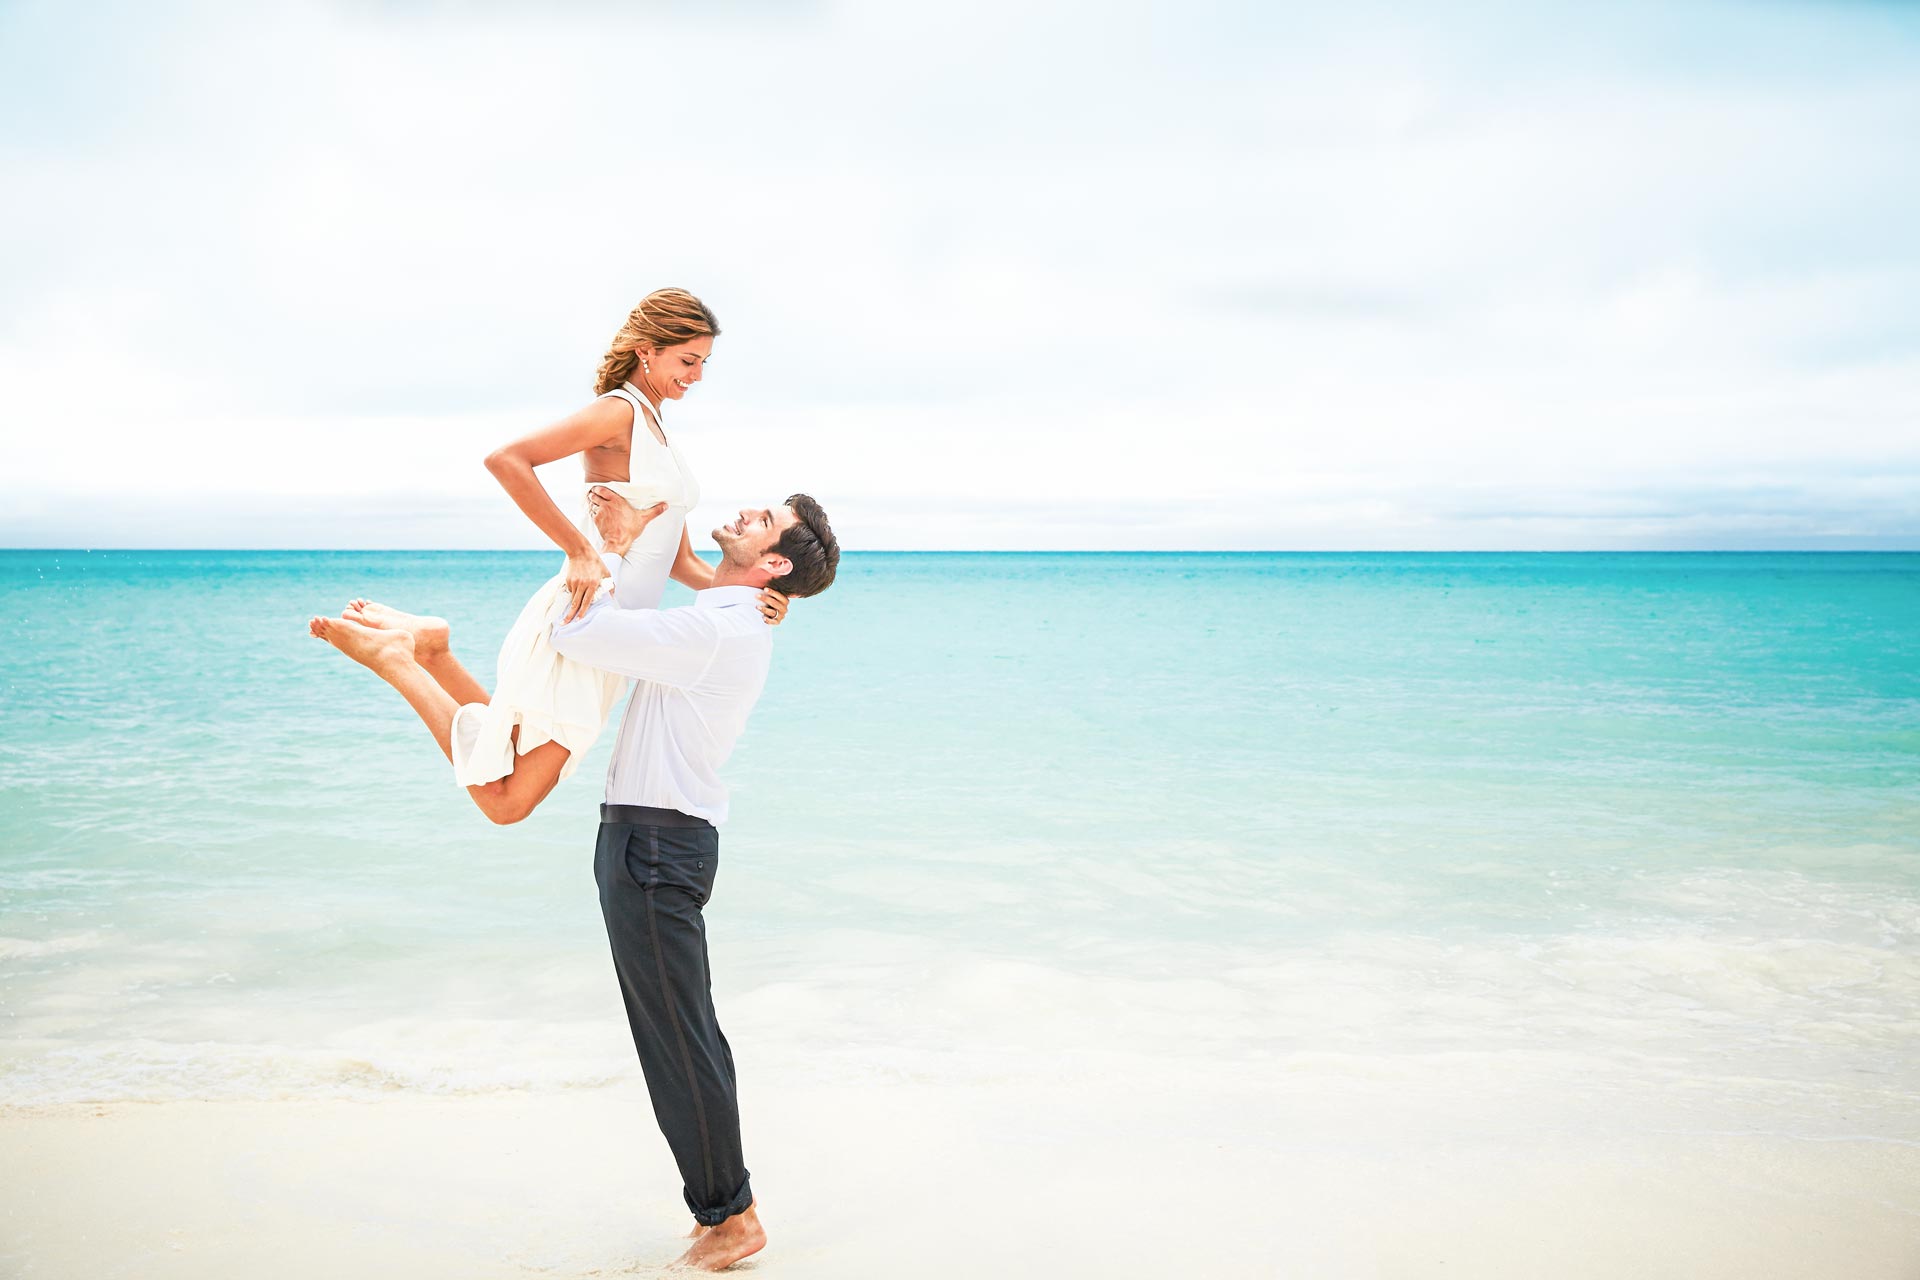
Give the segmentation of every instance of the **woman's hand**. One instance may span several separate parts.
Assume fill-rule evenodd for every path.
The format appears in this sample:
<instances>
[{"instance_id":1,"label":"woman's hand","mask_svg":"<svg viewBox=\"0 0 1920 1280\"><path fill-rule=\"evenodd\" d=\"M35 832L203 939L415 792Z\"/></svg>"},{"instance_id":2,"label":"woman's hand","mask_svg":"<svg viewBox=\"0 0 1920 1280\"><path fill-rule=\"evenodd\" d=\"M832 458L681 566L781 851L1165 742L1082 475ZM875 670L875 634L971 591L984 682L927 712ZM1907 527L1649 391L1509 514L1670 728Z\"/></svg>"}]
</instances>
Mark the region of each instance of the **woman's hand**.
<instances>
[{"instance_id":1,"label":"woman's hand","mask_svg":"<svg viewBox=\"0 0 1920 1280\"><path fill-rule=\"evenodd\" d=\"M790 599L782 593L771 588L763 588L758 598L758 607L765 617L768 625L779 625L787 614Z\"/></svg>"},{"instance_id":2,"label":"woman's hand","mask_svg":"<svg viewBox=\"0 0 1920 1280\"><path fill-rule=\"evenodd\" d=\"M569 554L565 566L565 585L571 599L561 622L568 623L583 615L592 601L602 579L607 576L607 569L597 553L589 551Z\"/></svg>"}]
</instances>

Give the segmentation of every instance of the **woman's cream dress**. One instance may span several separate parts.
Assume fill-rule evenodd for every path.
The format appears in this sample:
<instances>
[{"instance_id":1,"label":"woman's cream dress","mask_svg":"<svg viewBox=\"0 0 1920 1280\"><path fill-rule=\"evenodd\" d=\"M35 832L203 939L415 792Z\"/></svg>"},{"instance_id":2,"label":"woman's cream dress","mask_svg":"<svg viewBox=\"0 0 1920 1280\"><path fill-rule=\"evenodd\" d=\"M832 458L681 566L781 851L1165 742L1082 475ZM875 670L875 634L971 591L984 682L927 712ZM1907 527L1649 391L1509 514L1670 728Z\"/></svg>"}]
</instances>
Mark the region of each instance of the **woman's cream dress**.
<instances>
[{"instance_id":1,"label":"woman's cream dress","mask_svg":"<svg viewBox=\"0 0 1920 1280\"><path fill-rule=\"evenodd\" d=\"M452 728L452 753L456 779L462 787L488 783L511 773L516 755L553 740L570 751L559 776L568 777L597 738L626 686L626 678L564 658L550 644L550 630L568 600L564 571L541 587L526 604L502 646L491 702L466 704L457 709ZM685 519L699 499L698 484L674 447L660 442L646 423L660 418L631 382L605 395L627 399L635 410L628 482L603 484L642 510L665 500L668 509L647 525L622 562L608 559L617 572L616 605L625 608L657 608L680 546ZM591 543L600 540L587 511L587 490L597 486L582 485L578 523Z\"/></svg>"}]
</instances>

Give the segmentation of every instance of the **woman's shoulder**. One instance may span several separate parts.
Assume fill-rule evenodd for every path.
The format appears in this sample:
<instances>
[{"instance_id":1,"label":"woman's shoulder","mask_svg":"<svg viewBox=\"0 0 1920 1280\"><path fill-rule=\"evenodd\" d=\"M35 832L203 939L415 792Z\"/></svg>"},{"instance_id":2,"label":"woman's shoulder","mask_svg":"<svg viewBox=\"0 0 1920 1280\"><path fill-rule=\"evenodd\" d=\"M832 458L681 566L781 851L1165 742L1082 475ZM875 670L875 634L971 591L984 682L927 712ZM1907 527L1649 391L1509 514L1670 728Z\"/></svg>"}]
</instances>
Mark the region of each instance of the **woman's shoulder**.
<instances>
[{"instance_id":1,"label":"woman's shoulder","mask_svg":"<svg viewBox=\"0 0 1920 1280\"><path fill-rule=\"evenodd\" d=\"M587 407L587 412L619 435L619 443L624 444L638 418L639 406L635 403L631 393L621 387L598 395Z\"/></svg>"},{"instance_id":2,"label":"woman's shoulder","mask_svg":"<svg viewBox=\"0 0 1920 1280\"><path fill-rule=\"evenodd\" d=\"M593 455L626 457L631 450L636 411L630 406L623 407L624 397L611 392L598 396L589 408L604 431L604 438L581 451L588 460L587 469L590 475L595 469L591 461Z\"/></svg>"},{"instance_id":3,"label":"woman's shoulder","mask_svg":"<svg viewBox=\"0 0 1920 1280\"><path fill-rule=\"evenodd\" d=\"M623 416L637 412L640 406L637 396L626 387L617 387L597 395L593 406Z\"/></svg>"}]
</instances>

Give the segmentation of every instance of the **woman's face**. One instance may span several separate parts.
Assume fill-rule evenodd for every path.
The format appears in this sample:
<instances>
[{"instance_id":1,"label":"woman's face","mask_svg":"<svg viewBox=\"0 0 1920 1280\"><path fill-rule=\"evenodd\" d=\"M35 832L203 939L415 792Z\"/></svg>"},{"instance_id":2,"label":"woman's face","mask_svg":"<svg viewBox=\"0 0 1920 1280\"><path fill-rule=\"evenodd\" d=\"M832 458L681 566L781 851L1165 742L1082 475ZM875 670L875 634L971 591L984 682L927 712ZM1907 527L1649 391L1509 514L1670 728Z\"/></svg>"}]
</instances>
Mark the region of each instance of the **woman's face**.
<instances>
[{"instance_id":1,"label":"woman's face","mask_svg":"<svg viewBox=\"0 0 1920 1280\"><path fill-rule=\"evenodd\" d=\"M646 376L663 398L682 399L690 387L703 378L705 365L710 355L713 341L710 337L701 337L685 343L656 349L646 356L652 371Z\"/></svg>"}]
</instances>

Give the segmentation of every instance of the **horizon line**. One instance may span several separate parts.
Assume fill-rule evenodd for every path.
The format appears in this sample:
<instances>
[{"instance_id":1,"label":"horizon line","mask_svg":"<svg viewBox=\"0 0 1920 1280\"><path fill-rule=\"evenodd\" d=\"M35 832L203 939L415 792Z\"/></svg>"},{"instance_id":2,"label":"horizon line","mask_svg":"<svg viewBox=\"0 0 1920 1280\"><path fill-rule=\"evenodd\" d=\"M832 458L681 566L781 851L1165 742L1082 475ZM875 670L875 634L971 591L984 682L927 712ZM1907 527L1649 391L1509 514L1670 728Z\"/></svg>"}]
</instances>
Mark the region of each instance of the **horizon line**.
<instances>
[{"instance_id":1,"label":"horizon line","mask_svg":"<svg viewBox=\"0 0 1920 1280\"><path fill-rule=\"evenodd\" d=\"M1528 547L1395 548L1391 547L1313 548L1228 548L1206 547L1176 548L902 548L872 547L843 550L843 555L1276 555L1533 555L1710 554L1748 555L1783 554L1867 555L1920 553L1920 539L1912 546L1850 547L1814 546L1738 547L1703 546L1546 548ZM214 553L280 555L317 554L413 554L541 556L559 554L558 549L405 547L314 547L140 546L72 547L0 546L0 554L187 553ZM710 556L712 551L698 551L697 555Z\"/></svg>"}]
</instances>

